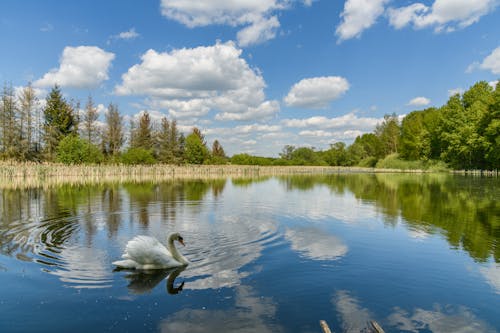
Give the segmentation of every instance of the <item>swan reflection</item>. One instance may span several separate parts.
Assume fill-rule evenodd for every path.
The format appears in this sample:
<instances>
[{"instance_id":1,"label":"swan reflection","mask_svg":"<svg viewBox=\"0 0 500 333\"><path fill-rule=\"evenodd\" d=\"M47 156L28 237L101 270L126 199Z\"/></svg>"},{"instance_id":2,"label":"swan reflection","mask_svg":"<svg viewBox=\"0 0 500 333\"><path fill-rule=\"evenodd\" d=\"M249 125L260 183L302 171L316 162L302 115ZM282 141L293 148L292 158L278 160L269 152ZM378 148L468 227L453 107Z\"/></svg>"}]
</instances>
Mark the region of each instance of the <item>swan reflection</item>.
<instances>
[{"instance_id":1,"label":"swan reflection","mask_svg":"<svg viewBox=\"0 0 500 333\"><path fill-rule=\"evenodd\" d=\"M179 274L185 270L185 266L167 269L145 270L129 270L117 268L115 271L126 271L129 273L124 276L129 282L127 287L132 294L144 294L150 292L162 281L168 276L166 283L166 289L168 294L178 294L183 290L185 282L184 281L176 286L175 285L175 281Z\"/></svg>"}]
</instances>

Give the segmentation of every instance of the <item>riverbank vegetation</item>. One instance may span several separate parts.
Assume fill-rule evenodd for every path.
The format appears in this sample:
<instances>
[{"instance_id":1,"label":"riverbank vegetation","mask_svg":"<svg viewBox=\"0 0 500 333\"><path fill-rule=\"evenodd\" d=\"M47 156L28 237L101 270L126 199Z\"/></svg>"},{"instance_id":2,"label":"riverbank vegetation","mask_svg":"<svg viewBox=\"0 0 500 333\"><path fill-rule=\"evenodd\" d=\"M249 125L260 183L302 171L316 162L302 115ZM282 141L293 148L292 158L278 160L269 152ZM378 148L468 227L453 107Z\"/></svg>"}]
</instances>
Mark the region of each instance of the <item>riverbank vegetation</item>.
<instances>
[{"instance_id":1,"label":"riverbank vegetation","mask_svg":"<svg viewBox=\"0 0 500 333\"><path fill-rule=\"evenodd\" d=\"M97 109L90 95L82 110L78 102L66 100L57 84L53 87L42 106L35 96L34 88L29 84L17 94L11 86L4 86L0 103L0 159L21 162L80 164L142 165L163 164L183 165L187 164L285 166L333 166L432 170L459 169L471 169L494 170L500 167L500 84L495 88L482 80L462 94L451 96L445 105L411 112L402 119L394 114L385 116L372 133L366 133L358 137L348 146L342 142L337 142L324 150L286 145L278 157L261 157L239 152L228 158L219 140L215 140L209 148L203 133L196 127L186 135L179 131L176 120L170 120L165 117L158 123L153 122L148 112L141 112L140 117L126 125L117 105L110 103L106 111L104 125L99 126Z\"/></svg>"}]
</instances>

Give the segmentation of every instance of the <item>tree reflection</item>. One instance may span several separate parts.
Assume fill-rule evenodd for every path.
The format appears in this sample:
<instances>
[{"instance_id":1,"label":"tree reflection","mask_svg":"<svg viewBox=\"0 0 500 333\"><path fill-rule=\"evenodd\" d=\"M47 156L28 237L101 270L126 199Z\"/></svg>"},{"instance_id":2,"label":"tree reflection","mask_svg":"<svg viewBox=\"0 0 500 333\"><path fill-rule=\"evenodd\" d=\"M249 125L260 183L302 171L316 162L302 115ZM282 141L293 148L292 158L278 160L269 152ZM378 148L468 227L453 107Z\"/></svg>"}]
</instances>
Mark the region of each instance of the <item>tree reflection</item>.
<instances>
[{"instance_id":1,"label":"tree reflection","mask_svg":"<svg viewBox=\"0 0 500 333\"><path fill-rule=\"evenodd\" d=\"M352 192L356 198L374 205L384 213L384 220L389 225L395 225L400 215L411 229L416 231L423 230L428 233L439 232L444 236L452 247L465 249L476 261L486 262L492 255L496 262L500 262L500 180L496 178L477 178L439 174L420 175L410 174L358 174L352 175L336 174L323 176L300 176L281 178L287 190L308 190L318 185L327 186L334 193L341 194L347 191Z\"/></svg>"}]
</instances>

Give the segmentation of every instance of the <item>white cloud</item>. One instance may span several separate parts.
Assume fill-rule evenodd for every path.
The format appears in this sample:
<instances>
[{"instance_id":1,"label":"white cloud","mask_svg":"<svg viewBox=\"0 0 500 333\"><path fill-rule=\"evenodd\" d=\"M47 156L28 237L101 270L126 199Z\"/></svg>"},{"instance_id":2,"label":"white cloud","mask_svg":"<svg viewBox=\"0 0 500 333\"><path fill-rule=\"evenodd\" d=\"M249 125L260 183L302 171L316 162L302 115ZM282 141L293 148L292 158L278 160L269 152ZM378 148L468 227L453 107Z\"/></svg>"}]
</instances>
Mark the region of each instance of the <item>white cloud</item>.
<instances>
[{"instance_id":1,"label":"white cloud","mask_svg":"<svg viewBox=\"0 0 500 333\"><path fill-rule=\"evenodd\" d=\"M238 44L243 47L255 44L259 44L271 39L275 38L277 29L281 26L276 16L273 16L269 18L261 18L257 19L250 25L241 30L237 34Z\"/></svg>"},{"instance_id":2,"label":"white cloud","mask_svg":"<svg viewBox=\"0 0 500 333\"><path fill-rule=\"evenodd\" d=\"M488 82L489 85L494 89L495 89L499 81L497 80L493 81Z\"/></svg>"},{"instance_id":3,"label":"white cloud","mask_svg":"<svg viewBox=\"0 0 500 333\"><path fill-rule=\"evenodd\" d=\"M360 37L363 31L371 27L376 22L377 18L384 13L384 5L390 1L388 0L347 0L344 5L344 9L340 16L342 20L335 31L338 38L338 42L357 37Z\"/></svg>"},{"instance_id":4,"label":"white cloud","mask_svg":"<svg viewBox=\"0 0 500 333\"><path fill-rule=\"evenodd\" d=\"M230 1L212 0L197 1L187 0L178 0L174 1L166 0L161 0L161 11L162 15L179 22L191 28L217 24L228 25L233 27L246 26L238 34L239 45L246 46L262 42L274 38L279 24L277 17L272 15L275 11L284 9L288 6L289 0L234 0ZM307 5L313 2L307 0L303 3Z\"/></svg>"},{"instance_id":5,"label":"white cloud","mask_svg":"<svg viewBox=\"0 0 500 333\"><path fill-rule=\"evenodd\" d=\"M140 36L135 30L135 28L131 28L130 30L123 32L120 33L116 36L120 39L134 39Z\"/></svg>"},{"instance_id":6,"label":"white cloud","mask_svg":"<svg viewBox=\"0 0 500 333\"><path fill-rule=\"evenodd\" d=\"M107 52L96 46L80 46L76 47L66 47L64 50L60 60L60 64L59 68L53 69L48 72L40 79L34 82L34 86L39 87L49 87L57 84L64 87L83 88L92 88L97 86L104 81L108 79L108 71L112 61L115 57L114 53Z\"/></svg>"},{"instance_id":7,"label":"white cloud","mask_svg":"<svg viewBox=\"0 0 500 333\"><path fill-rule=\"evenodd\" d=\"M329 76L327 77L317 77L304 79L293 85L288 94L284 99L284 101L288 106L310 108L324 108L328 107L329 103L343 95L349 88L349 83L345 78L337 76Z\"/></svg>"},{"instance_id":8,"label":"white cloud","mask_svg":"<svg viewBox=\"0 0 500 333\"><path fill-rule=\"evenodd\" d=\"M151 49L141 56L141 63L133 66L122 77L122 83L114 88L117 95L143 95L147 97L146 102L153 108L165 108L176 118L206 115L211 109L219 112L216 116L216 120L241 120L264 119L271 117L279 111L279 103L275 101L266 101L264 92L265 82L259 71L251 68L241 56L242 50L238 48L231 42L202 47L177 49L170 52L160 53Z\"/></svg>"},{"instance_id":9,"label":"white cloud","mask_svg":"<svg viewBox=\"0 0 500 333\"><path fill-rule=\"evenodd\" d=\"M487 56L479 66L480 69L486 70L490 70L492 73L497 75L500 74L500 46L498 47L492 51L492 53Z\"/></svg>"},{"instance_id":10,"label":"white cloud","mask_svg":"<svg viewBox=\"0 0 500 333\"><path fill-rule=\"evenodd\" d=\"M450 32L460 28L464 28L474 23L478 22L481 17L493 11L498 3L496 0L477 0L473 1L467 0L435 0L431 8L421 3L414 3L408 6L388 9L387 13L389 17L390 24L398 30L408 25L412 25L416 29L434 27L436 32Z\"/></svg>"},{"instance_id":11,"label":"white cloud","mask_svg":"<svg viewBox=\"0 0 500 333\"><path fill-rule=\"evenodd\" d=\"M410 106L425 106L429 104L430 104L431 101L428 98L420 96L421 97L416 97L409 101L407 105Z\"/></svg>"},{"instance_id":12,"label":"white cloud","mask_svg":"<svg viewBox=\"0 0 500 333\"><path fill-rule=\"evenodd\" d=\"M372 131L378 123L384 119L364 117L359 117L353 112L352 112L342 116L333 118L329 118L322 116L318 116L302 119L286 119L282 120L283 126L287 127L296 128L315 127L321 129L353 129L365 132Z\"/></svg>"},{"instance_id":13,"label":"white cloud","mask_svg":"<svg viewBox=\"0 0 500 333\"><path fill-rule=\"evenodd\" d=\"M112 40L119 40L117 39L126 40L131 40L140 37L140 34L136 32L135 28L132 28L127 31L121 32L119 34L111 36L108 41L108 43L109 45Z\"/></svg>"},{"instance_id":14,"label":"white cloud","mask_svg":"<svg viewBox=\"0 0 500 333\"><path fill-rule=\"evenodd\" d=\"M390 25L397 29L401 29L411 23L417 21L419 17L429 11L429 7L421 3L415 3L408 6L399 8L389 8L387 11L388 16Z\"/></svg>"}]
</instances>

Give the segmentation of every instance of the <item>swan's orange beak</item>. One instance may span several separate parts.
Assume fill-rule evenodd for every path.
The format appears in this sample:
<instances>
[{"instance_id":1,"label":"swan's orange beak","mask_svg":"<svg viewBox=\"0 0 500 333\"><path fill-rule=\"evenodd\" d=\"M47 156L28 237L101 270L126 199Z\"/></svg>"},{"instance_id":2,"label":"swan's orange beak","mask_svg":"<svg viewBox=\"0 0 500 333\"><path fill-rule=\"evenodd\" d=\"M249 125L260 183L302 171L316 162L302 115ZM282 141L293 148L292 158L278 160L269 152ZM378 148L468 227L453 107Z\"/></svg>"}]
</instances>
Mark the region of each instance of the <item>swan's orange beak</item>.
<instances>
[{"instance_id":1,"label":"swan's orange beak","mask_svg":"<svg viewBox=\"0 0 500 333\"><path fill-rule=\"evenodd\" d=\"M183 245L184 247L185 245L185 244L183 240L184 239L178 239L179 243Z\"/></svg>"}]
</instances>

